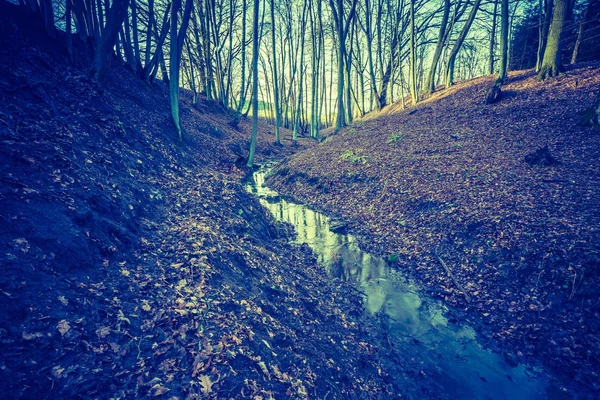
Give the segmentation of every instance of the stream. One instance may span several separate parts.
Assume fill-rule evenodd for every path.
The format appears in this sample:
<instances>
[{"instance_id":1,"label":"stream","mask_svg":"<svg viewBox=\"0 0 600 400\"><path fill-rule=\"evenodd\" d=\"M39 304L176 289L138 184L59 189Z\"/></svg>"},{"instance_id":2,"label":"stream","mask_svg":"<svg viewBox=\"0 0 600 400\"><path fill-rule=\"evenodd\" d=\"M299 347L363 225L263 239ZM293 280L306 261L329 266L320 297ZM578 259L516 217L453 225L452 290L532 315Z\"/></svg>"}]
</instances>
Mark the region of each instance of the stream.
<instances>
[{"instance_id":1,"label":"stream","mask_svg":"<svg viewBox=\"0 0 600 400\"><path fill-rule=\"evenodd\" d=\"M264 185L265 177L271 169L267 167L256 170L246 185L246 190L258 197L260 203L270 211L276 220L291 223L297 233L296 244L305 243L309 245L330 277L351 282L364 293L366 313L384 313L388 316L390 339L399 343L418 343L418 357L435 372L433 377L444 389L450 399L477 399L494 400L517 399L565 399L564 393L546 383L541 372L521 364L515 367L509 365L504 356L485 349L478 343L475 331L469 326L448 321L445 308L423 293L396 268L391 268L387 261L360 250L355 236L331 232L331 219L305 205L286 199Z\"/></svg>"}]
</instances>

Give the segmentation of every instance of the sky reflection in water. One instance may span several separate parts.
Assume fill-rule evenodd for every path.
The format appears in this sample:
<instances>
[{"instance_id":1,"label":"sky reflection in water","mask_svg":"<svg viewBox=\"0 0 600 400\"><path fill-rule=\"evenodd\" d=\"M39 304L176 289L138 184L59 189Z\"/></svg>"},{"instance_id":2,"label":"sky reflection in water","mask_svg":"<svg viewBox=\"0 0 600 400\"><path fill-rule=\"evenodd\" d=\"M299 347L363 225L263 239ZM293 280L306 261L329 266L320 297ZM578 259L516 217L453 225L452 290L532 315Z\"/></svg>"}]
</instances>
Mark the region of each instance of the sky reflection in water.
<instances>
[{"instance_id":1,"label":"sky reflection in water","mask_svg":"<svg viewBox=\"0 0 600 400\"><path fill-rule=\"evenodd\" d=\"M258 170L245 188L258 197L262 205L266 207L277 220L292 224L297 234L296 243L307 243L316 254L319 262L331 277L355 283L365 294L365 308L371 313L384 312L390 319L390 335L396 343L410 342L420 347L419 357L437 373L432 378L441 383L449 397L455 399L556 399L569 398L542 382L531 377L531 371L522 365L514 368L509 366L502 356L483 349L477 342L472 328L448 323L441 306L418 293L417 288L405 279L397 269L391 268L385 260L361 251L353 235L331 233L329 218L303 205L284 199L276 192L265 186L265 170Z\"/></svg>"}]
</instances>

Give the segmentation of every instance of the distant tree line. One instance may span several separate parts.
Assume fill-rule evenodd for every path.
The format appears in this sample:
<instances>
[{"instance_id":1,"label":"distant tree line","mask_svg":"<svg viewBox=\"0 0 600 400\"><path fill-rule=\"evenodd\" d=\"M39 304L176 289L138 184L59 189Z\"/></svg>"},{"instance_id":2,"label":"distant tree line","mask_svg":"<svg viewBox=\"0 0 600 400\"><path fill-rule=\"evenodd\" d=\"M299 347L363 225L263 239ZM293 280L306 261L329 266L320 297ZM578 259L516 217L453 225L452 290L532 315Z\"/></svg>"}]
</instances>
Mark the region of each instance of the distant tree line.
<instances>
[{"instance_id":1,"label":"distant tree line","mask_svg":"<svg viewBox=\"0 0 600 400\"><path fill-rule=\"evenodd\" d=\"M64 32L66 53L71 56L74 36L86 44L92 56L91 73L100 81L105 77L112 59L116 57L151 85L157 78L169 84L172 116L178 135L182 136L179 120L179 86L191 89L194 103L199 93L242 115L252 113L254 121L253 138L259 112L276 125L275 142L281 142L280 126L293 130L293 141L303 132L318 140L320 129L331 126L340 129L358 117L396 101L416 103L440 87L449 87L458 79L467 79L486 74L498 74L497 84L501 85L509 69L536 68L540 80L560 74L564 64L600 58L600 0L200 0L17 0L37 17L49 36L57 36L57 28Z\"/></svg>"}]
</instances>

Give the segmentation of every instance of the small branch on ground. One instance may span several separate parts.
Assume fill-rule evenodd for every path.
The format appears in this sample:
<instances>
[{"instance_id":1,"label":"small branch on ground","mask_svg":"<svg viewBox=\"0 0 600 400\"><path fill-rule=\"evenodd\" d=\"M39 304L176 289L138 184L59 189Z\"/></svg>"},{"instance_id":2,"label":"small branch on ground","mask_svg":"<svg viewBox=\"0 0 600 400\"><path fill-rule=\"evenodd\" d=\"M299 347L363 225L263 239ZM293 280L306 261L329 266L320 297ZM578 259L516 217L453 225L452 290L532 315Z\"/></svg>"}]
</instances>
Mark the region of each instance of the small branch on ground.
<instances>
[{"instance_id":1,"label":"small branch on ground","mask_svg":"<svg viewBox=\"0 0 600 400\"><path fill-rule=\"evenodd\" d=\"M440 256L436 255L436 257L442 266L445 270L447 274L457 288L464 296L468 303L472 302L471 301L470 297L463 287L460 284L456 279L451 272L451 271L444 261L442 260Z\"/></svg>"}]
</instances>

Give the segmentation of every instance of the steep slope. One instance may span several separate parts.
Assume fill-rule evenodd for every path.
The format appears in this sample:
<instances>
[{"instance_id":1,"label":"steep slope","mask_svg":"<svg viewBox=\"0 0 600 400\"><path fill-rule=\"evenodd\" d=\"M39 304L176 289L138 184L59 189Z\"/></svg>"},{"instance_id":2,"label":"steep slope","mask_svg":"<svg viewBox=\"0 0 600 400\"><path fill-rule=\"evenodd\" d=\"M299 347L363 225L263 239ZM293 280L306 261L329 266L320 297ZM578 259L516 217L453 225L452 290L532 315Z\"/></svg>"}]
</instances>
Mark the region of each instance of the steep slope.
<instances>
[{"instance_id":1,"label":"steep slope","mask_svg":"<svg viewBox=\"0 0 600 400\"><path fill-rule=\"evenodd\" d=\"M371 115L327 139L318 146L297 154L278 167L268 183L279 191L301 199L326 212L343 218L368 250L388 256L411 275L426 289L453 307L457 318L467 317L502 350L529 362L542 361L580 389L599 390L600 351L599 294L600 284L600 207L597 196L600 191L600 135L597 130L580 125L581 112L590 105L600 85L600 66L592 64L569 69L565 75L541 84L535 81L533 71L512 72L501 102L484 107L486 92L493 82L493 76L462 83L436 94L413 109L403 110L396 104L379 114Z\"/></svg>"},{"instance_id":2,"label":"steep slope","mask_svg":"<svg viewBox=\"0 0 600 400\"><path fill-rule=\"evenodd\" d=\"M240 181L247 173L237 168L234 161L246 150L250 124L243 120L238 131L229 126L230 116L217 104L203 100L196 106L185 100L181 112L186 141L179 143L170 122L167 93L160 83L150 88L125 68L115 65L105 85L99 86L85 75L86 53L80 48L72 64L66 61L59 44L45 39L43 33L17 7L0 1L0 292L0 384L4 398L236 398L247 396L254 398L390 398L401 395L438 397L424 369L398 356L400 352L411 354L409 349L388 349L371 322L361 322L360 296L348 286L329 282L307 248L289 246L290 228L274 224L259 202L246 194ZM289 131L283 148L272 145L272 128L261 124L258 159L289 154Z\"/></svg>"}]
</instances>

